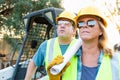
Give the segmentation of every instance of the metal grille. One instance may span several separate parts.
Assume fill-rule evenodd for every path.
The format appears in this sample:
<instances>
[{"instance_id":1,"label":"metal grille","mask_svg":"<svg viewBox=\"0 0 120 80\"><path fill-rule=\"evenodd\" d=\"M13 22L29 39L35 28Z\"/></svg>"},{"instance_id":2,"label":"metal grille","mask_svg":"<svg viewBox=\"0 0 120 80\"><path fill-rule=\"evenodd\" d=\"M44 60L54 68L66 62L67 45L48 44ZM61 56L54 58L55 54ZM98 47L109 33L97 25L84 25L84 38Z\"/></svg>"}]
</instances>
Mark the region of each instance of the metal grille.
<instances>
[{"instance_id":1,"label":"metal grille","mask_svg":"<svg viewBox=\"0 0 120 80\"><path fill-rule=\"evenodd\" d=\"M31 59L34 54L38 48L41 43L45 40L51 38L53 37L53 27L51 27L51 29L49 33L50 34L46 34L49 32L46 32L48 27L50 27L48 25L44 24L39 24L33 23L32 27L29 32L28 35L28 37L23 50L23 54L21 59L22 61L27 59ZM49 35L49 38L48 37Z\"/></svg>"},{"instance_id":2,"label":"metal grille","mask_svg":"<svg viewBox=\"0 0 120 80\"><path fill-rule=\"evenodd\" d=\"M15 79L22 80L25 76L28 64L30 61L30 60L33 56L37 50L40 45L43 41L53 37L54 31L54 27L52 27L48 25L44 24L40 24L33 22L32 26L33 27L29 30L27 39L25 43L22 56L20 62L23 64L19 65L19 66L18 70L16 74L18 74L20 75L16 75L15 78ZM46 72L43 66L40 66L37 70L35 76L34 74L34 78L39 78L47 74L46 73ZM50 30L47 30L48 29Z\"/></svg>"}]
</instances>

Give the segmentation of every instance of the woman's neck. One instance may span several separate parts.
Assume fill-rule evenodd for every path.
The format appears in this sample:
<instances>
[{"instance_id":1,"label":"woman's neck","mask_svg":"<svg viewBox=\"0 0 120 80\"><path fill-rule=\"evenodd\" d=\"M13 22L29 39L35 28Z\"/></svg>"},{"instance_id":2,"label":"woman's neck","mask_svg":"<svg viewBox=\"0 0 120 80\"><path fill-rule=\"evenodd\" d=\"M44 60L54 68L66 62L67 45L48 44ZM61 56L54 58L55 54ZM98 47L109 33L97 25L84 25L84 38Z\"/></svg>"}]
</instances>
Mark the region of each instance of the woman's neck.
<instances>
[{"instance_id":1,"label":"woman's neck","mask_svg":"<svg viewBox=\"0 0 120 80\"><path fill-rule=\"evenodd\" d=\"M83 41L82 45L82 49L84 50L81 50L85 53L88 53L89 51L89 54L93 54L98 51L99 51L98 42L99 44L98 39L94 39L87 41Z\"/></svg>"},{"instance_id":2,"label":"woman's neck","mask_svg":"<svg viewBox=\"0 0 120 80\"><path fill-rule=\"evenodd\" d=\"M90 44L84 44L83 42L82 49L83 53L88 53L89 51L89 54L93 54L97 52L98 51L99 51L98 43L97 45L96 43Z\"/></svg>"},{"instance_id":3,"label":"woman's neck","mask_svg":"<svg viewBox=\"0 0 120 80\"><path fill-rule=\"evenodd\" d=\"M100 52L100 49L99 49L97 44L96 43L86 44L83 43L82 46L82 61L83 65L90 67L94 67L98 65L97 64Z\"/></svg>"}]
</instances>

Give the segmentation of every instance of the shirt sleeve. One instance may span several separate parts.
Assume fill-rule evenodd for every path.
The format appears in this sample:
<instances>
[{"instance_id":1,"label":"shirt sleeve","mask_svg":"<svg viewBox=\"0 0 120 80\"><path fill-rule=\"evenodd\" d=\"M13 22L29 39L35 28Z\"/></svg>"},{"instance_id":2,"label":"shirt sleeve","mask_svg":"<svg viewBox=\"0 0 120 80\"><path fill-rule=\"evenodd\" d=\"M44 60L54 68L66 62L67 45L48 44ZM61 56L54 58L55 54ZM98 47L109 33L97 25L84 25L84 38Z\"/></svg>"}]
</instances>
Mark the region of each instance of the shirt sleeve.
<instances>
[{"instance_id":1,"label":"shirt sleeve","mask_svg":"<svg viewBox=\"0 0 120 80\"><path fill-rule=\"evenodd\" d=\"M47 40L42 43L41 44L35 54L32 59L35 65L38 67L42 65L43 65L45 60L44 61L46 53Z\"/></svg>"}]
</instances>

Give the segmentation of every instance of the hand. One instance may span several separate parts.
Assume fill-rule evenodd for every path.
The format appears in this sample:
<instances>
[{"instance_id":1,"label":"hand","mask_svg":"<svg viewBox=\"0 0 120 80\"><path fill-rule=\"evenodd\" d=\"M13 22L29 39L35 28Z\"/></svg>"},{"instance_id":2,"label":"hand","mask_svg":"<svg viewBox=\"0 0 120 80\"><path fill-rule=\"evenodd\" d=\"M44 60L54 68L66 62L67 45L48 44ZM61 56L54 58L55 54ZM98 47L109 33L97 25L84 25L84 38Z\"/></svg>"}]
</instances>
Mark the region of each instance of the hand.
<instances>
[{"instance_id":1,"label":"hand","mask_svg":"<svg viewBox=\"0 0 120 80\"><path fill-rule=\"evenodd\" d=\"M55 75L51 74L50 71L51 67L54 67L52 66L57 65L63 62L64 57L60 55L61 56L57 56L57 57L52 60L54 61L51 61L47 68L47 71L49 76L49 80L60 80L60 79L62 75L70 64L69 61L59 74Z\"/></svg>"}]
</instances>

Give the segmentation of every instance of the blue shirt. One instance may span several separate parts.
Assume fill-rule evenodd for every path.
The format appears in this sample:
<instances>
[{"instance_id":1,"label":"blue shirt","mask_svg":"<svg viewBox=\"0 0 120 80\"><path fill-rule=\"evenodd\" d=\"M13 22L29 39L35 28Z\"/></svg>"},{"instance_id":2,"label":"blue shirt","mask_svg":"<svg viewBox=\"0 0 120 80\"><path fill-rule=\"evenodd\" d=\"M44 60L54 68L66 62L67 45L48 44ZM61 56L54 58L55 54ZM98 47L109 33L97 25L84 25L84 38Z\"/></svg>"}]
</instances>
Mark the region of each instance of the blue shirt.
<instances>
[{"instance_id":1,"label":"blue shirt","mask_svg":"<svg viewBox=\"0 0 120 80\"><path fill-rule=\"evenodd\" d=\"M44 65L44 64L46 53L47 41L44 41L39 47L37 51L33 57L32 59L37 67L38 66ZM61 50L63 56L64 54L67 49L69 45L70 44L65 44L67 45L60 45L60 48Z\"/></svg>"},{"instance_id":2,"label":"blue shirt","mask_svg":"<svg viewBox=\"0 0 120 80\"><path fill-rule=\"evenodd\" d=\"M78 75L77 80L95 80L96 76L98 72L99 67L101 63L101 61L103 57L103 53L101 50L100 53L98 60L98 66L94 67L88 67L83 65L81 61L82 51L82 47L78 50L77 55L79 56L78 63L78 73L77 77Z\"/></svg>"},{"instance_id":3,"label":"blue shirt","mask_svg":"<svg viewBox=\"0 0 120 80\"><path fill-rule=\"evenodd\" d=\"M95 77L97 73L98 69L98 67L89 67L82 65L82 70L81 79L79 80L95 80L96 77Z\"/></svg>"}]
</instances>

